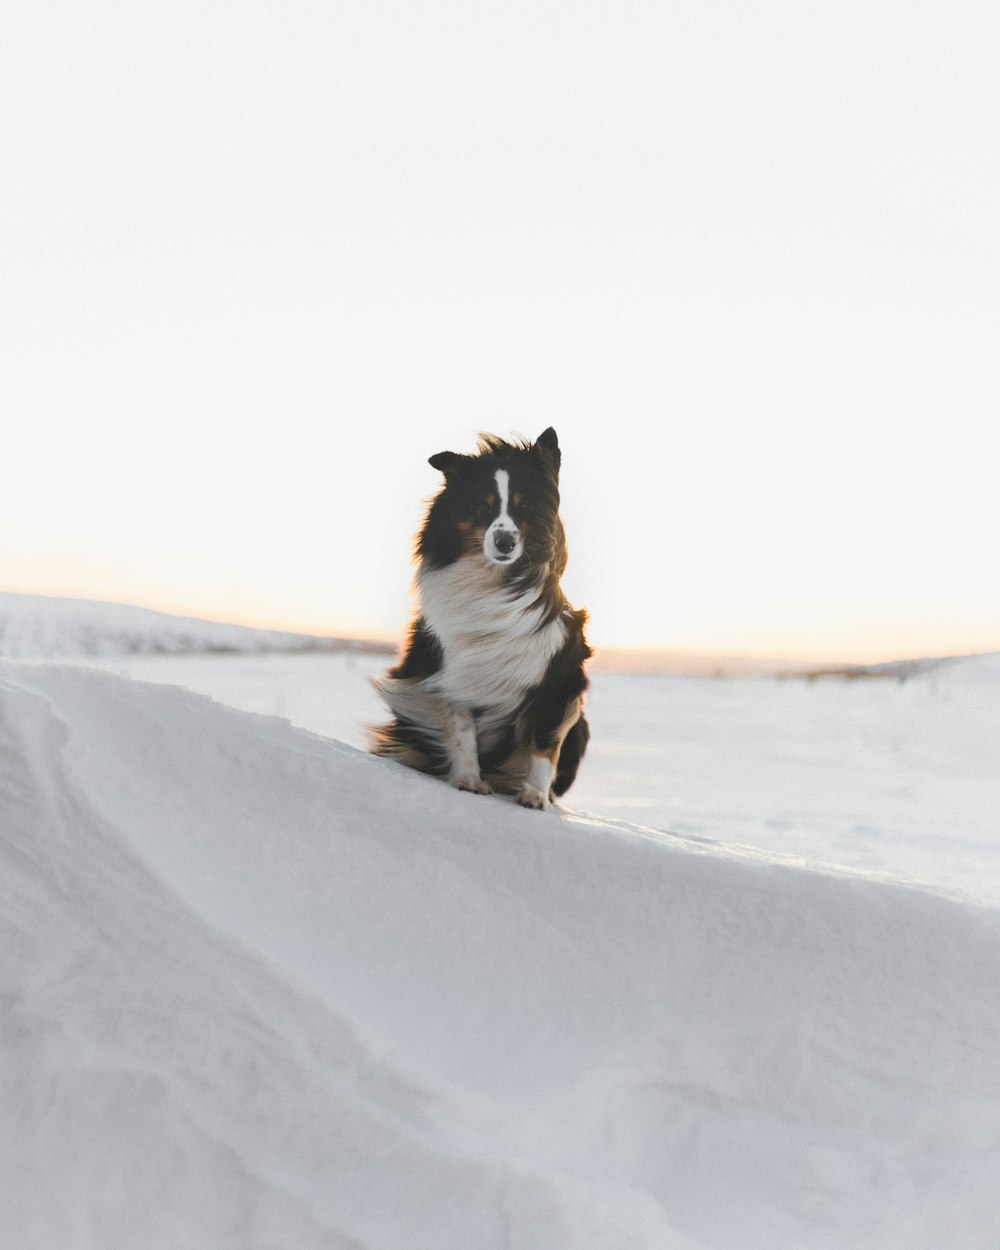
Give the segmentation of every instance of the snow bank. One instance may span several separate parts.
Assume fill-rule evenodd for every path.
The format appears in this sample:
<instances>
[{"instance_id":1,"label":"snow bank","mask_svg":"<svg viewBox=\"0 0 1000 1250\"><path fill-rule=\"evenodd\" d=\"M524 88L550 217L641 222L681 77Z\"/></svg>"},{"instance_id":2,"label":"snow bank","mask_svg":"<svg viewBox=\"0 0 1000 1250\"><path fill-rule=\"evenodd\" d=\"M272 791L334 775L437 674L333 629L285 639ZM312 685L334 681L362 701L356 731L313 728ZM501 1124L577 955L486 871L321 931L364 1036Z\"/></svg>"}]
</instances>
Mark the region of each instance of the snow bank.
<instances>
[{"instance_id":1,"label":"snow bank","mask_svg":"<svg viewBox=\"0 0 1000 1250\"><path fill-rule=\"evenodd\" d=\"M42 659L165 653L297 651L358 645L332 639L207 621L162 613L130 605L0 592L0 656L15 659Z\"/></svg>"},{"instance_id":2,"label":"snow bank","mask_svg":"<svg viewBox=\"0 0 1000 1250\"><path fill-rule=\"evenodd\" d=\"M736 849L571 814L530 814L503 800L473 797L269 718L234 711L187 692L81 669L37 668L0 663L0 926L2 933L0 1112L0 1243L28 1250L55 1247L368 1247L375 1250L633 1250L990 1247L1000 1238L995 1182L1000 1155L1000 913L962 900L846 873L821 872Z\"/></svg>"}]
</instances>

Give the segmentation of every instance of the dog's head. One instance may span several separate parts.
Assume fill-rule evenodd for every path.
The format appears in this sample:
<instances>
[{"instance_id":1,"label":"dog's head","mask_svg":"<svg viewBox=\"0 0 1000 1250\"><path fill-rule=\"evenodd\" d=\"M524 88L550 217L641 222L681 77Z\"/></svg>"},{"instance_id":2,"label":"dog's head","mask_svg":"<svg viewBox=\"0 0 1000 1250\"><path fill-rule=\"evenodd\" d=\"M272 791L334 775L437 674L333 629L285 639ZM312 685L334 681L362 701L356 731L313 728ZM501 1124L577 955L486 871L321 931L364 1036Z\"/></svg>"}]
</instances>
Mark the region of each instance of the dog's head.
<instances>
[{"instance_id":1,"label":"dog's head","mask_svg":"<svg viewBox=\"0 0 1000 1250\"><path fill-rule=\"evenodd\" d=\"M444 566L464 556L479 555L494 566L520 572L544 566L560 574L565 563L564 538L558 515L560 451L555 430L549 428L533 443L511 443L491 435L481 435L476 456L445 452L430 457L429 463L444 474L444 487L433 501L418 542L418 557L434 566Z\"/></svg>"}]
</instances>

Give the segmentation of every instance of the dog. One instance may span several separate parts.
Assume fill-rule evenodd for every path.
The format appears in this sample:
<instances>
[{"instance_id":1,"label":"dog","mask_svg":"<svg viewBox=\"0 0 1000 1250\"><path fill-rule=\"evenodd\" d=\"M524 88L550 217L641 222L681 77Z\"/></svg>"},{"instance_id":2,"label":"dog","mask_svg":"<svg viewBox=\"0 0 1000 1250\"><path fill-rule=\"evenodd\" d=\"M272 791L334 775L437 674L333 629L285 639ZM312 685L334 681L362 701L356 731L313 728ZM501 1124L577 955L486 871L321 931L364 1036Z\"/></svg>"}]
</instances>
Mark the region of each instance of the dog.
<instances>
[{"instance_id":1,"label":"dog","mask_svg":"<svg viewBox=\"0 0 1000 1250\"><path fill-rule=\"evenodd\" d=\"M534 443L481 435L475 456L442 451L428 462L445 477L443 487L431 501L416 541L418 608L398 664L372 682L393 715L390 723L373 731L372 752L449 781L461 791L511 794L524 807L545 810L572 785L590 736L583 709L588 682L585 664L593 653L585 638L586 611L572 609L559 585L568 557L564 530L559 514L559 475L561 455L555 430L549 427Z\"/></svg>"}]
</instances>

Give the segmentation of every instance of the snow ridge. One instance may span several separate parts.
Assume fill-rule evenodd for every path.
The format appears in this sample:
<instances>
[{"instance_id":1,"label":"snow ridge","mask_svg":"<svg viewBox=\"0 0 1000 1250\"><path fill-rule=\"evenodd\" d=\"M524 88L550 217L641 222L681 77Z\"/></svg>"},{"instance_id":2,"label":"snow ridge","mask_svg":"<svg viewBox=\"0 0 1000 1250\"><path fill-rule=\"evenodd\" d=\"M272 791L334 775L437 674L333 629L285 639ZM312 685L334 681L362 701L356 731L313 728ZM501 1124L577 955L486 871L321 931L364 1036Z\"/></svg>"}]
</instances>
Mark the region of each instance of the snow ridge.
<instances>
[{"instance_id":1,"label":"snow ridge","mask_svg":"<svg viewBox=\"0 0 1000 1250\"><path fill-rule=\"evenodd\" d=\"M814 870L574 815L525 813L508 802L471 797L278 720L234 711L179 689L141 684L87 669L0 665L0 912L4 1054L0 1091L0 1162L11 1199L0 1208L0 1242L21 1247L365 1247L371 1250L649 1250L995 1246L1000 1227L994 1188L1000 1137L1000 912L922 890Z\"/></svg>"}]
</instances>

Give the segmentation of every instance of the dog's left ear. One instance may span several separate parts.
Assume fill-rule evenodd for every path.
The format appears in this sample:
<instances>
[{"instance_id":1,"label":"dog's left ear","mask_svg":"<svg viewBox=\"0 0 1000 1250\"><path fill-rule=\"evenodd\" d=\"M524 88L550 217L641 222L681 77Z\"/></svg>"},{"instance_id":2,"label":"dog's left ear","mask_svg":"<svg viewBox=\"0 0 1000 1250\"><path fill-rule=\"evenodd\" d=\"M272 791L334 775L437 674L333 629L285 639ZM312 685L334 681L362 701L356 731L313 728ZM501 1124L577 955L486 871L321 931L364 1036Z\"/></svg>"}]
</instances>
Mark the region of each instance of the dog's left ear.
<instances>
[{"instance_id":1,"label":"dog's left ear","mask_svg":"<svg viewBox=\"0 0 1000 1250\"><path fill-rule=\"evenodd\" d=\"M430 456L428 463L434 468L443 473L446 479L456 474L469 458L457 453L447 451Z\"/></svg>"},{"instance_id":2,"label":"dog's left ear","mask_svg":"<svg viewBox=\"0 0 1000 1250\"><path fill-rule=\"evenodd\" d=\"M561 462L561 453L559 448L557 435L554 428L549 427L537 438L535 446L542 451L544 457L549 460L557 476Z\"/></svg>"}]
</instances>

